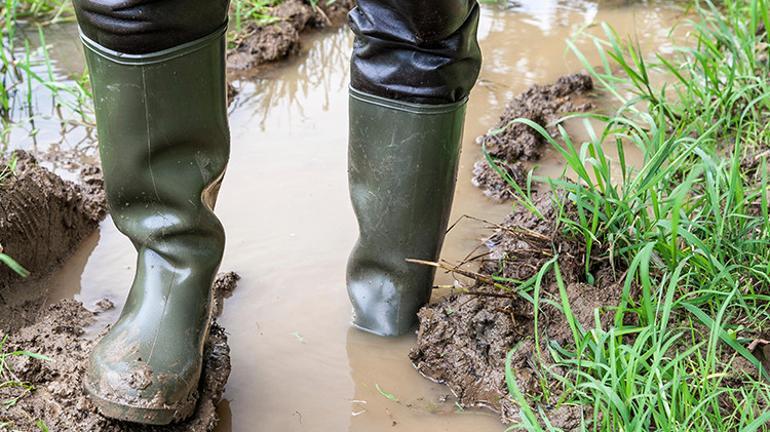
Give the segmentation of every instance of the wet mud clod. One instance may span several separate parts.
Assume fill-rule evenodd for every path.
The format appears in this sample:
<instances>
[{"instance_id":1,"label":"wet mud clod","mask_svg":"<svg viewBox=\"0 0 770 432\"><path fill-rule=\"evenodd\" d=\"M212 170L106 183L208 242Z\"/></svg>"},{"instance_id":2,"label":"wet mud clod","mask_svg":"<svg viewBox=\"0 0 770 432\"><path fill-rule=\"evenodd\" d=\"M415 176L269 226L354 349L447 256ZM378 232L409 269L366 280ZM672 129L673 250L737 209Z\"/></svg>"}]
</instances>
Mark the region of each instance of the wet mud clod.
<instances>
[{"instance_id":1,"label":"wet mud clod","mask_svg":"<svg viewBox=\"0 0 770 432\"><path fill-rule=\"evenodd\" d=\"M496 126L486 135L479 138L479 142L517 184L524 186L527 175L527 166L524 162L537 161L541 156L547 140L526 124L512 122L517 119L522 118L527 119L545 128L551 136L558 137L558 132L555 124L565 113L576 112L585 112L594 108L591 103L583 100L587 93L593 90L593 81L589 75L581 73L561 77L553 84L545 86L535 85L510 101ZM513 198L513 190L488 163L485 159L481 159L474 166L472 183L483 190L484 194L498 201L505 201Z\"/></svg>"},{"instance_id":2,"label":"wet mud clod","mask_svg":"<svg viewBox=\"0 0 770 432\"><path fill-rule=\"evenodd\" d=\"M498 288L481 283L472 290L474 294L456 293L420 310L417 344L409 355L414 365L425 378L447 385L457 397L461 405L468 407L485 407L499 412L504 424L518 421L518 408L509 395L504 373L506 356L514 347L518 347L513 357L513 367L519 385L525 393L538 394L543 383L541 364L550 364L545 340L568 345L572 337L572 330L560 312L545 302L541 304L538 329L535 329L534 307L527 299L516 295L501 296ZM617 282L618 275L608 264L592 270L597 280L592 285L584 282L585 247L578 241L563 235L558 223L560 211L552 194L540 194L535 203L543 218L539 218L524 208L519 208L502 223L486 244L489 254L481 265L481 273L522 280L532 277L558 252L558 262L566 287L573 313L583 326L592 327L595 309L600 309L603 326L610 326L613 315L607 312L621 300L622 284ZM579 406L558 406L553 400L554 410L548 414L554 425L568 431L577 427L583 418ZM543 283L543 296L559 303L559 289L553 276L546 276ZM538 359L534 336L536 331L540 336L542 358ZM553 394L560 395L559 388L552 388Z\"/></svg>"},{"instance_id":3,"label":"wet mud clod","mask_svg":"<svg viewBox=\"0 0 770 432\"><path fill-rule=\"evenodd\" d=\"M25 279L0 262L0 329L14 329L34 321L48 292L45 280L49 273L62 265L67 258L74 253L84 239L97 230L99 223L106 214L106 200L101 182L101 171L95 167L85 169L81 183L75 183L64 180L40 165L34 157L24 151L17 151L4 158L0 157L0 172L4 172L0 181L0 251L10 257L31 274Z\"/></svg>"},{"instance_id":4,"label":"wet mud clod","mask_svg":"<svg viewBox=\"0 0 770 432\"><path fill-rule=\"evenodd\" d=\"M249 23L234 42L234 47L227 53L227 61L228 69L232 72L241 72L250 70L264 64L284 59L298 52L301 44L301 33L309 28L320 28L341 24L348 11L354 6L354 0L338 0L332 3L320 2L314 6L302 0L285 0L270 10L270 15L275 21L267 24Z\"/></svg>"}]
</instances>

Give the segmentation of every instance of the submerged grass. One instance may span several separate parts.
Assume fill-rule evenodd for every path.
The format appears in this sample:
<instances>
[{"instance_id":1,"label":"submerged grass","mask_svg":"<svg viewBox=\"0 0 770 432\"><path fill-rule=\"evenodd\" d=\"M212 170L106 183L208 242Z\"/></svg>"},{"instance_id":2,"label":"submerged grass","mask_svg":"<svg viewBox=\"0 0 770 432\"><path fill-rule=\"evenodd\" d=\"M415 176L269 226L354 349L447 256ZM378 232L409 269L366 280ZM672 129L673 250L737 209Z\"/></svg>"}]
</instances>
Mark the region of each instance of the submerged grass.
<instances>
[{"instance_id":1,"label":"submerged grass","mask_svg":"<svg viewBox=\"0 0 770 432\"><path fill-rule=\"evenodd\" d=\"M547 346L556 366L548 369L549 379L560 384L562 394L559 403L584 407L584 430L607 431L745 431L766 430L770 424L770 390L761 361L752 349L770 334L770 236L767 156L770 152L770 64L768 54L770 20L767 0L730 0L718 3L696 0L697 17L690 22L692 45L678 48L675 56L647 58L634 43L622 41L610 27L604 25L604 36L593 40L602 60L600 66L591 65L574 44L570 47L606 93L613 96L621 108L609 115L589 115L604 125L598 133L585 118L589 141L577 144L562 127L560 141L554 139L540 126L527 120L516 120L537 129L564 159L577 178L539 178L573 205L577 212L562 215L559 222L567 233L581 240L586 245L585 280L592 281L592 260L601 259L613 262L624 281L623 302L614 309L614 326L603 329L597 316L594 328L585 328L572 316L556 259L548 263L562 294L561 311L573 330L573 346ZM509 391L521 408L521 423L511 428L535 431L556 430L548 421L545 395L524 395L517 385L513 371L507 369ZM633 170L624 159L623 145L636 145L644 154L642 169ZM607 142L616 145L621 161L616 167L603 151ZM532 196L514 185L520 203L531 206ZM747 362L762 373L742 372L737 362ZM670 76L666 84L656 85L652 76ZM638 287L641 294L632 298L632 287Z\"/></svg>"},{"instance_id":2,"label":"submerged grass","mask_svg":"<svg viewBox=\"0 0 770 432\"><path fill-rule=\"evenodd\" d=\"M16 0L5 0L4 6L0 12L0 26L2 30L2 39L0 45L0 127L0 151L8 146L12 132L16 127L25 126L28 134L34 137L38 131L35 121L44 118L55 118L63 126L75 124L93 126L93 118L87 72L74 76L61 76L55 72L42 24L40 22L20 24L22 17L33 15L35 10L44 10L41 2L32 9L31 2L20 2ZM38 48L34 49L28 33L36 35Z\"/></svg>"}]
</instances>

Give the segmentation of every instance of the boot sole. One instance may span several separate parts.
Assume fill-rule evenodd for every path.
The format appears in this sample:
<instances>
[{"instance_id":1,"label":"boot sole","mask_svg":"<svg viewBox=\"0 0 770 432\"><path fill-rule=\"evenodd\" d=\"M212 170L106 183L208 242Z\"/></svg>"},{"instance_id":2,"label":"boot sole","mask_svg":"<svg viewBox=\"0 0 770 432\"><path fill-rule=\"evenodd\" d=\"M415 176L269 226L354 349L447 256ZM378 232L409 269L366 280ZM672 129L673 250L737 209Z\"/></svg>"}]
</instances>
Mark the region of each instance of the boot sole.
<instances>
[{"instance_id":1,"label":"boot sole","mask_svg":"<svg viewBox=\"0 0 770 432\"><path fill-rule=\"evenodd\" d=\"M388 338L396 338L415 333L419 325L416 323L410 327L406 330L394 333L390 332L385 332L380 330L376 330L362 325L357 323L354 318L350 322L351 327L366 333L381 337Z\"/></svg>"},{"instance_id":2,"label":"boot sole","mask_svg":"<svg viewBox=\"0 0 770 432\"><path fill-rule=\"evenodd\" d=\"M183 421L189 418L193 413L197 405L197 398L188 398L190 402L173 407L163 408L151 408L134 406L129 404L116 402L100 395L86 384L85 388L91 400L94 404L101 415L116 420L141 424L162 426Z\"/></svg>"}]
</instances>

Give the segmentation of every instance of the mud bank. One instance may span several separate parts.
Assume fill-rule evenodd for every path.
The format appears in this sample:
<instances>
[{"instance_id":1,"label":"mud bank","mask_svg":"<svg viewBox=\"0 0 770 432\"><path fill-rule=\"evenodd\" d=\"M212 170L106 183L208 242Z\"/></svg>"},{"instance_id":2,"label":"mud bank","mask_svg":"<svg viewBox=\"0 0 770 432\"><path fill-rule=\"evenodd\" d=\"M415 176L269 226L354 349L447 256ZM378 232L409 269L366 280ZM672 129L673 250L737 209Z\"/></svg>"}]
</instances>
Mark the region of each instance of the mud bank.
<instances>
[{"instance_id":1,"label":"mud bank","mask_svg":"<svg viewBox=\"0 0 770 432\"><path fill-rule=\"evenodd\" d=\"M214 430L219 419L215 408L221 399L230 371L230 353L225 330L214 321L211 325L210 336L206 350L204 372L200 385L200 397L198 406L192 418L184 423L168 427L147 427L109 420L99 415L83 390L82 382L88 356L97 338L89 337L90 329L98 315L112 308L112 304L106 300L99 302L94 311L89 311L80 303L73 300L64 300L49 307L36 323L11 333L3 349L6 353L18 350L23 350L48 357L48 361L26 356L10 356L7 360L7 369L13 380L23 384L0 387L0 401L19 400L0 414L0 424L8 422L12 430L33 431L41 430L35 423L42 421L50 431L105 432L142 432L165 431L206 432ZM234 273L228 273L219 276L215 285L217 303L232 292L238 279Z\"/></svg>"},{"instance_id":2,"label":"mud bank","mask_svg":"<svg viewBox=\"0 0 770 432\"><path fill-rule=\"evenodd\" d=\"M504 374L506 354L517 346L512 365L519 385L525 393L540 394L543 382L549 382L553 396L552 409L548 414L554 426L567 430L577 427L583 419L580 407L555 405L560 393L556 384L542 379L544 373L538 364L551 364L545 341L568 344L572 338L572 330L558 310L542 301L535 328L535 309L532 303L513 291L506 291L482 281L468 290L451 295L421 310L417 345L409 354L417 370L428 379L447 385L464 407L486 407L500 413L504 424L518 421L518 409L508 393ZM622 293L622 284L616 283L618 276L608 264L592 270L597 280L593 285L585 284L583 266L586 251L581 243L562 234L559 223L560 211L550 193L537 196L536 206L544 218L538 218L523 207L510 215L487 242L489 254L481 264L481 273L522 280L532 277L558 253L558 262L574 315L585 326L592 326L594 309L598 308L602 311L617 305ZM559 303L559 289L554 277L546 276L543 282L543 297ZM604 325L609 325L612 315L604 312L601 317ZM541 342L540 360L535 341L536 332Z\"/></svg>"},{"instance_id":3,"label":"mud bank","mask_svg":"<svg viewBox=\"0 0 770 432\"><path fill-rule=\"evenodd\" d=\"M100 170L96 169L84 170L83 185L63 180L38 164L34 157L25 152L16 151L6 160L0 159L0 166L4 167L13 159L16 164L15 169L0 185L0 242L5 253L12 257L34 275L43 275L58 265L70 254L85 237L93 232L106 213L106 200L102 191ZM20 279L7 268L0 268L0 289Z\"/></svg>"},{"instance_id":4,"label":"mud bank","mask_svg":"<svg viewBox=\"0 0 770 432\"><path fill-rule=\"evenodd\" d=\"M301 45L301 33L309 29L316 29L340 25L344 22L348 11L355 6L355 0L339 0L332 2L320 1L315 7L302 0L286 0L271 9L268 14L276 20L272 23L266 24L249 23L240 31L227 55L227 62L228 70L232 73L243 73L265 64L283 59L297 53Z\"/></svg>"},{"instance_id":5,"label":"mud bank","mask_svg":"<svg viewBox=\"0 0 770 432\"><path fill-rule=\"evenodd\" d=\"M590 111L594 107L587 99L588 93L593 90L593 82L590 76L581 73L561 77L554 84L543 86L537 85L533 86L509 102L495 127L488 133L478 140L496 161L498 166L514 181L521 186L525 184L529 168L527 163L539 160L547 140L528 125L511 122L520 118L527 119L545 128L553 138L559 137L556 122L567 113ZM503 178L491 167L485 159L480 159L474 166L472 183L483 191L486 196L498 201L506 201L512 198L513 191Z\"/></svg>"},{"instance_id":6,"label":"mud bank","mask_svg":"<svg viewBox=\"0 0 770 432\"><path fill-rule=\"evenodd\" d=\"M84 239L95 231L106 212L106 202L101 182L101 174L98 168L88 168L83 171L81 185L63 180L38 164L34 157L25 152L16 151L6 159L0 159L0 166L5 167L15 160L15 169L7 174L0 184L0 244L3 252L11 257L32 274L26 281L4 265L0 266L0 329L13 329L30 322L41 306L47 293L45 289L27 289L32 284L45 285L39 283L49 272L58 267L73 253Z\"/></svg>"}]
</instances>

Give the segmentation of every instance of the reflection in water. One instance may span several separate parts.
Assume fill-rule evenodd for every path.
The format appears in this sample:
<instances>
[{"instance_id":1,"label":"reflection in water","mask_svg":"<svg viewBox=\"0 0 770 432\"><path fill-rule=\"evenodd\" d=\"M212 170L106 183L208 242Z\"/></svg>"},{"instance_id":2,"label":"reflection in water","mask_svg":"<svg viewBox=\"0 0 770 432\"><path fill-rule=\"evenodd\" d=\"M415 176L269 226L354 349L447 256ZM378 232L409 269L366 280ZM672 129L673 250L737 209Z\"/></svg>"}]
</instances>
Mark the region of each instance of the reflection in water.
<instances>
[{"instance_id":1,"label":"reflection in water","mask_svg":"<svg viewBox=\"0 0 770 432\"><path fill-rule=\"evenodd\" d=\"M599 6L596 2L588 1L542 0L537 2L532 1L519 3L513 10L528 15L520 21L536 27L545 35L549 35L557 31L559 27L567 27L575 24L575 16L580 17L583 25L591 23L598 13Z\"/></svg>"},{"instance_id":2,"label":"reflection in water","mask_svg":"<svg viewBox=\"0 0 770 432\"><path fill-rule=\"evenodd\" d=\"M53 25L46 27L43 39L36 26L26 24L18 26L14 46L14 56L20 65L17 70L20 81L10 92L10 109L8 121L4 123L0 148L31 150L46 166L65 178L74 179L79 168L85 164L93 163L97 157L93 115L85 81L81 44L77 35L77 27L73 25Z\"/></svg>"},{"instance_id":3,"label":"reflection in water","mask_svg":"<svg viewBox=\"0 0 770 432\"><path fill-rule=\"evenodd\" d=\"M348 56L344 55L352 43L352 37L346 29L342 28L336 30L316 33L304 40L304 45L312 47L300 57L292 59L263 71L258 81L245 79L234 80L233 84L242 96L236 98L230 109L251 113L248 122L264 130L268 117L276 114L274 110L283 108L289 114L301 120L307 120L304 106L309 98L320 98L313 103L320 104L320 108L326 111L330 109L330 95L347 91L348 79L347 80ZM286 69L295 69L294 73L286 74Z\"/></svg>"},{"instance_id":4,"label":"reflection in water","mask_svg":"<svg viewBox=\"0 0 770 432\"><path fill-rule=\"evenodd\" d=\"M498 431L503 428L491 414L476 410L466 410L456 404L456 399L445 386L430 382L420 376L408 361L408 353L413 344L413 336L385 339L350 328L347 337L347 350L350 372L355 384L355 392L351 401L351 413L350 432L379 432L392 431L394 427L407 431L418 431L424 429L428 431Z\"/></svg>"},{"instance_id":5,"label":"reflection in water","mask_svg":"<svg viewBox=\"0 0 770 432\"><path fill-rule=\"evenodd\" d=\"M462 432L503 431L496 415L476 410L458 410L444 387L420 378L406 358L414 338L381 339L350 329L344 270L357 230L347 191L346 161L348 57L352 39L345 29L306 38L304 56L259 72L259 78L241 78L235 83L241 93L231 108L232 158L216 211L229 232L223 270L238 272L242 277L238 288L226 304L222 323L228 330L232 351L233 370L220 411L224 418L220 431L325 431L377 432L383 430ZM677 9L669 3L657 2L527 0L482 7L481 44L485 59L480 82L470 98L458 185L451 221L470 215L491 221L502 220L511 207L490 202L470 184L472 165L481 155L475 139L495 124L508 99L533 84L550 82L581 67L565 49L564 41L581 28L595 34L602 30L592 24L607 20L624 36L636 37L643 48L658 47L666 41L668 23L676 17ZM108 220L102 224L101 236L80 278L80 299L89 304L107 295L120 309L135 268L133 248ZM482 224L464 218L448 235L441 258L458 263L487 235ZM557 176L563 170L556 158L546 158L537 172ZM452 285L451 275L439 274L437 285ZM582 37L575 44L592 53L589 39ZM589 61L598 63L597 55L588 55Z\"/></svg>"}]
</instances>

